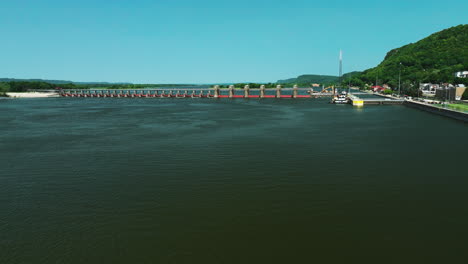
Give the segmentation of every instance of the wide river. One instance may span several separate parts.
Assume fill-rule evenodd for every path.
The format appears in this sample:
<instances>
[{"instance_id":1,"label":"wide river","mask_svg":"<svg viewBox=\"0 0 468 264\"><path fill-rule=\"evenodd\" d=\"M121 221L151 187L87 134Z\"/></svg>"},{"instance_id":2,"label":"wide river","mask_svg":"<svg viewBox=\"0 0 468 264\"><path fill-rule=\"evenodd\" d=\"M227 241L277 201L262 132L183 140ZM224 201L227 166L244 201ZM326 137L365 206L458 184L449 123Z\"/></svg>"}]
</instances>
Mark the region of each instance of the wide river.
<instances>
[{"instance_id":1,"label":"wide river","mask_svg":"<svg viewBox=\"0 0 468 264\"><path fill-rule=\"evenodd\" d=\"M274 100L178 99L47 98L0 100L0 263L287 263L464 263L468 258L468 174L467 170L468 124L402 106L366 106L362 108L329 104L327 99Z\"/></svg>"}]
</instances>

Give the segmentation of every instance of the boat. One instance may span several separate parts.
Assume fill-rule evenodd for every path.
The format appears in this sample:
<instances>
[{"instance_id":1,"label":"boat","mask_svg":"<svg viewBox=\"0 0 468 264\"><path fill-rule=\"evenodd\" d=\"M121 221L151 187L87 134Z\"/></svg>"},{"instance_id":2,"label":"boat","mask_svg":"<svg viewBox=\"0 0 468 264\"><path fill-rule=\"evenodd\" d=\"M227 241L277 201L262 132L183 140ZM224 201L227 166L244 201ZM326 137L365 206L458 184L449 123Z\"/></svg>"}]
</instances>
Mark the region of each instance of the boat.
<instances>
[{"instance_id":1,"label":"boat","mask_svg":"<svg viewBox=\"0 0 468 264\"><path fill-rule=\"evenodd\" d=\"M337 96L336 96L332 99L332 103L339 104L345 104L349 103L349 98L348 100L347 94L344 90L342 93Z\"/></svg>"}]
</instances>

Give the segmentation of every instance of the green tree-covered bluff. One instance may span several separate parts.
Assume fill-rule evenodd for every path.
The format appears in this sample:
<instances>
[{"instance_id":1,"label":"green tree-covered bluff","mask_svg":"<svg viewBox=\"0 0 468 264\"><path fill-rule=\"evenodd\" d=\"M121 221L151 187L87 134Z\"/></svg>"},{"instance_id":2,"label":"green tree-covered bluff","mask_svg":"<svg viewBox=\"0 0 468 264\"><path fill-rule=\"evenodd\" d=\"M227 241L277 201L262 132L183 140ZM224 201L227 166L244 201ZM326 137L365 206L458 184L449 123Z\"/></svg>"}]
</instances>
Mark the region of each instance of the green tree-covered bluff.
<instances>
[{"instance_id":1,"label":"green tree-covered bluff","mask_svg":"<svg viewBox=\"0 0 468 264\"><path fill-rule=\"evenodd\" d=\"M428 82L435 83L462 83L467 84L467 79L456 78L454 73L459 71L468 70L468 25L461 25L449 28L433 34L415 43L412 43L392 50L387 53L383 61L377 66L358 74L351 78L351 84L362 87L366 84L375 84L376 80L378 85L386 83L395 88L398 86L398 82L400 71L402 83L405 89L418 86L418 83L424 83Z\"/></svg>"}]
</instances>

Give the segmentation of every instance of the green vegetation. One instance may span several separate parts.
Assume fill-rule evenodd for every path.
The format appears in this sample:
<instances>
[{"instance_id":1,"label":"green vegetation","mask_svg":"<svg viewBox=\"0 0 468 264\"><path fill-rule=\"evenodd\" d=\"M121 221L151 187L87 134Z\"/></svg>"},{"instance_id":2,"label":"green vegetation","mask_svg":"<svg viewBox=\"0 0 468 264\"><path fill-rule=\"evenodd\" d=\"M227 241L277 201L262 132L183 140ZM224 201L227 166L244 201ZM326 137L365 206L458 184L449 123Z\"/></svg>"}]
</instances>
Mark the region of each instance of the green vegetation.
<instances>
[{"instance_id":1,"label":"green vegetation","mask_svg":"<svg viewBox=\"0 0 468 264\"><path fill-rule=\"evenodd\" d=\"M378 86L385 83L397 89L400 71L401 73L401 88L403 93L410 95L415 96L419 87L419 83L443 83L468 84L468 79L456 78L454 73L459 71L468 70L468 25L460 25L433 34L426 38L414 43L389 51L385 58L377 67L369 69L361 73L356 75L349 80L353 86L368 87L377 81Z\"/></svg>"},{"instance_id":2,"label":"green vegetation","mask_svg":"<svg viewBox=\"0 0 468 264\"><path fill-rule=\"evenodd\" d=\"M51 83L43 81L12 81L8 82L0 82L0 96L3 95L4 97L6 92L25 92L29 90L43 90L66 89L88 89L92 88L123 89L137 89L153 87L174 87L185 86L187 85L175 84L121 84L99 83L90 83L86 84L72 83Z\"/></svg>"},{"instance_id":3,"label":"green vegetation","mask_svg":"<svg viewBox=\"0 0 468 264\"><path fill-rule=\"evenodd\" d=\"M4 97L8 96L6 94L6 92L8 92L10 88L10 85L7 83L0 83L0 97Z\"/></svg>"},{"instance_id":4,"label":"green vegetation","mask_svg":"<svg viewBox=\"0 0 468 264\"><path fill-rule=\"evenodd\" d=\"M453 104L449 104L445 105L441 104L435 104L433 105L434 107L445 108L462 112L468 113L468 104L464 103L457 103Z\"/></svg>"},{"instance_id":5,"label":"green vegetation","mask_svg":"<svg viewBox=\"0 0 468 264\"><path fill-rule=\"evenodd\" d=\"M462 100L468 100L468 88L466 89L465 90L462 96Z\"/></svg>"},{"instance_id":6,"label":"green vegetation","mask_svg":"<svg viewBox=\"0 0 468 264\"><path fill-rule=\"evenodd\" d=\"M303 75L296 77L298 78L293 78L282 80L278 80L277 84L281 84L287 86L291 86L295 84L299 85L304 86L304 85L309 86L313 83L321 84L326 86L334 84L338 82L339 82L339 76L323 75L313 75L309 74L307 75ZM348 79L352 76L359 74L361 72L351 72L343 75L342 78L343 82Z\"/></svg>"},{"instance_id":7,"label":"green vegetation","mask_svg":"<svg viewBox=\"0 0 468 264\"><path fill-rule=\"evenodd\" d=\"M5 83L9 85L9 87L8 91L11 92L24 92L28 90L35 90L33 89L40 90L52 90L59 86L54 84L43 82L39 82L33 81L31 82L13 82ZM61 85L61 87L69 89L76 88L76 85L72 84L63 84L65 85Z\"/></svg>"},{"instance_id":8,"label":"green vegetation","mask_svg":"<svg viewBox=\"0 0 468 264\"><path fill-rule=\"evenodd\" d=\"M393 91L391 90L387 90L389 89L385 90L384 89L383 94L387 95L392 94L393 94Z\"/></svg>"},{"instance_id":9,"label":"green vegetation","mask_svg":"<svg viewBox=\"0 0 468 264\"><path fill-rule=\"evenodd\" d=\"M414 96L418 95L419 87L419 83L444 83L463 84L468 85L468 78L457 78L454 73L460 71L468 70L468 25L460 25L433 34L417 42L389 51L382 62L376 67L360 72L353 72L343 75L341 82L341 86L348 86L348 84L366 89L374 85L380 85L387 84L395 90L399 88L399 76L401 76L401 90L403 94ZM319 83L327 86L339 82L338 76L316 75L302 75L298 77L284 80L279 80L278 83L286 85L292 84L305 85L309 85L312 83ZM468 95L465 91L464 99L468 99Z\"/></svg>"},{"instance_id":10,"label":"green vegetation","mask_svg":"<svg viewBox=\"0 0 468 264\"><path fill-rule=\"evenodd\" d=\"M335 82L338 80L338 76L322 75L313 75L309 74L307 75L301 75L296 78L292 78L284 80L278 80L277 83L280 84L292 84L290 83L299 84L305 84L309 85L313 83L317 83L321 84Z\"/></svg>"},{"instance_id":11,"label":"green vegetation","mask_svg":"<svg viewBox=\"0 0 468 264\"><path fill-rule=\"evenodd\" d=\"M64 80L56 80L36 79L24 79L6 78L0 78L0 82L44 82L54 84L70 84L68 83L81 84L106 85L110 85L113 83L103 82L75 82ZM120 84L129 84L127 83L117 83Z\"/></svg>"},{"instance_id":12,"label":"green vegetation","mask_svg":"<svg viewBox=\"0 0 468 264\"><path fill-rule=\"evenodd\" d=\"M463 103L459 104L449 104L448 107L452 109L464 112L468 112L468 104L464 104Z\"/></svg>"}]
</instances>

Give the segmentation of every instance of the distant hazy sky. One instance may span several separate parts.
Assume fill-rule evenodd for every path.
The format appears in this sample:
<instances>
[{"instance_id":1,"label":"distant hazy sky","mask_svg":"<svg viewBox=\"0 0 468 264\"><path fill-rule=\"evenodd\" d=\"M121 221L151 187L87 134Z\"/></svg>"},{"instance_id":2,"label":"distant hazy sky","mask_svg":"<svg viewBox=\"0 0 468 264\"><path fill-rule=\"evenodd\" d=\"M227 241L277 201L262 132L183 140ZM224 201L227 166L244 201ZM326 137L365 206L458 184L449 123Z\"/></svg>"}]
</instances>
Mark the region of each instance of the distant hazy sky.
<instances>
[{"instance_id":1,"label":"distant hazy sky","mask_svg":"<svg viewBox=\"0 0 468 264\"><path fill-rule=\"evenodd\" d=\"M380 63L388 50L422 39L432 33L453 26L467 23L468 0L388 0L384 1L368 0L343 1L337 0L318 1L308 0L193 0L114 0L110 1L86 0L75 1L53 0L1 0L0 5L0 77L61 79L77 81L100 81L150 83L220 83L250 81L267 82L309 73L318 74L337 75L339 50L343 50L344 72L366 69Z\"/></svg>"}]
</instances>

